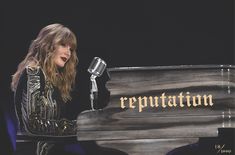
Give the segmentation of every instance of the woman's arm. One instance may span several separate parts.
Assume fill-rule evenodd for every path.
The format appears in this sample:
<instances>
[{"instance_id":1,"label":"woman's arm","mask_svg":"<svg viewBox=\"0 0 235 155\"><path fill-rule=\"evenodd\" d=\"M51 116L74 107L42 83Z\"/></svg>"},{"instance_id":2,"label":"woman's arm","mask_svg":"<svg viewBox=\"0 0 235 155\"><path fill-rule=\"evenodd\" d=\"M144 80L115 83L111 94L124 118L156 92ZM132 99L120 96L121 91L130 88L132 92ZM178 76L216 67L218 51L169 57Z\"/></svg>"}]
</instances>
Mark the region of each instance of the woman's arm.
<instances>
[{"instance_id":1,"label":"woman's arm","mask_svg":"<svg viewBox=\"0 0 235 155\"><path fill-rule=\"evenodd\" d=\"M76 135L76 121L70 121L66 119L60 119L59 116L60 111L56 99L52 98L53 88L47 87L44 74L40 67L36 67L32 68L27 66L26 70L22 75L24 79L19 82L24 82L22 88L16 91L21 91L21 109L23 126L26 131L32 134L45 135L63 136L64 135ZM23 83L19 83L20 86Z\"/></svg>"}]
</instances>

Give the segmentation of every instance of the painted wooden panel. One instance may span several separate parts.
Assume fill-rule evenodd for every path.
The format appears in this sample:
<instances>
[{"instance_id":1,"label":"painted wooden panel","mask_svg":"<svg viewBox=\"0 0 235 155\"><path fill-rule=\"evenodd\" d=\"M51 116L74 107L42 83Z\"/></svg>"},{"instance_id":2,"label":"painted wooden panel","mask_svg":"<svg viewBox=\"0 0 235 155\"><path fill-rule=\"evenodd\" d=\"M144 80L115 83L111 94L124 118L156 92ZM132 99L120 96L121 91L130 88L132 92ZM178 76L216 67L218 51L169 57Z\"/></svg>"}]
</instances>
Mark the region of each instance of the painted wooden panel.
<instances>
[{"instance_id":1,"label":"painted wooden panel","mask_svg":"<svg viewBox=\"0 0 235 155\"><path fill-rule=\"evenodd\" d=\"M222 66L211 65L209 66L171 66L149 67L135 67L109 68L108 72L110 76L110 80L105 84L110 93L110 102L104 109L100 109L93 111L85 111L79 115L77 119L78 135L77 140L96 140L105 143L109 142L114 143L124 140L123 143L144 139L154 139L157 145L159 139L173 139L177 141L181 141L186 138L193 139L201 137L216 137L218 134L217 128L235 128L235 66L228 65Z\"/></svg>"}]
</instances>

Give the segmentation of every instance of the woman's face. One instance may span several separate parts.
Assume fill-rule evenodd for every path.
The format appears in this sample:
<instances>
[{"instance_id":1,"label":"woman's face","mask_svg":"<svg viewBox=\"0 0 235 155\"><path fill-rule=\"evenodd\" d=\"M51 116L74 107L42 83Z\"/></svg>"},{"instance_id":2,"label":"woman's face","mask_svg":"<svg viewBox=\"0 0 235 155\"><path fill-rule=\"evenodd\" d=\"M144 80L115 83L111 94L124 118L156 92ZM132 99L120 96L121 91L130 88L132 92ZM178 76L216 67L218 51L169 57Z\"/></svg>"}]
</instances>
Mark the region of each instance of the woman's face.
<instances>
[{"instance_id":1,"label":"woman's face","mask_svg":"<svg viewBox=\"0 0 235 155\"><path fill-rule=\"evenodd\" d=\"M67 61L70 59L72 50L71 51L71 47L68 45L62 44L60 44L56 46L54 60L55 64L60 68L63 68Z\"/></svg>"}]
</instances>

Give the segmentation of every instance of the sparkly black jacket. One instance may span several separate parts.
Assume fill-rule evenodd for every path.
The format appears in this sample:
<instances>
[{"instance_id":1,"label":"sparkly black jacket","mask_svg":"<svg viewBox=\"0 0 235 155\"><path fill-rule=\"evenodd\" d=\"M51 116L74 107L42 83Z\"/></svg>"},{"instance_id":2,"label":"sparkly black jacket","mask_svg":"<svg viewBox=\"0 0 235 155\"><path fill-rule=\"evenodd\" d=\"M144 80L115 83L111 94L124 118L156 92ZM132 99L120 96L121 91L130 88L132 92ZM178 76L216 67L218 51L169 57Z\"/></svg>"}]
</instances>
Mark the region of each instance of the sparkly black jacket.
<instances>
[{"instance_id":1,"label":"sparkly black jacket","mask_svg":"<svg viewBox=\"0 0 235 155\"><path fill-rule=\"evenodd\" d=\"M58 136L71 135L76 135L76 120L68 120L63 117L63 107L65 104L62 99L60 93L51 83L47 81L43 71L40 67L26 67L21 76L19 80L17 88L15 94L14 99L16 110L17 115L19 123L19 128L21 132L26 132L27 134L46 135Z\"/></svg>"}]
</instances>

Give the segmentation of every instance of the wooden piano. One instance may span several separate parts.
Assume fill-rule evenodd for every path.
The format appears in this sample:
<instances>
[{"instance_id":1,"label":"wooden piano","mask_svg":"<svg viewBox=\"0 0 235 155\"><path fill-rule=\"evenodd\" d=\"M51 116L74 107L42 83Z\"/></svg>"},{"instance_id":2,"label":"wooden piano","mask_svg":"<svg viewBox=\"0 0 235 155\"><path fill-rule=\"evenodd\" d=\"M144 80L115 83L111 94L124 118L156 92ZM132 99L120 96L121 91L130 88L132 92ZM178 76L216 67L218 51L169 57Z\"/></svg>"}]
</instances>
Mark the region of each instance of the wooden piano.
<instances>
[{"instance_id":1,"label":"wooden piano","mask_svg":"<svg viewBox=\"0 0 235 155\"><path fill-rule=\"evenodd\" d=\"M164 155L175 148L198 142L199 138L208 137L218 137L218 129L235 129L235 66L231 65L183 65L181 66L130 67L110 68L106 69L111 79L106 83L106 87L110 93L110 100L108 104L105 108L92 111L83 111L77 118L77 125L78 129L77 136L78 141L94 140L100 146L114 148L125 152L131 155Z\"/></svg>"}]
</instances>

